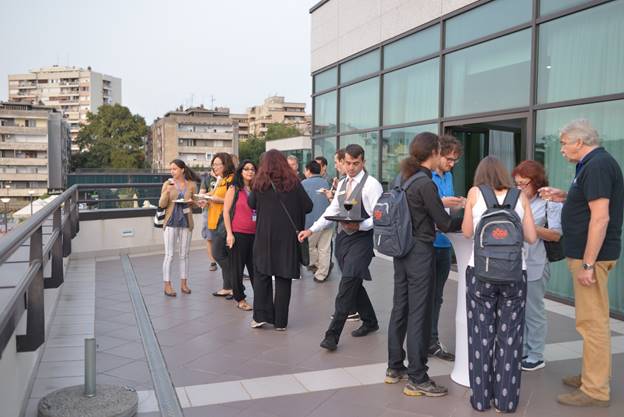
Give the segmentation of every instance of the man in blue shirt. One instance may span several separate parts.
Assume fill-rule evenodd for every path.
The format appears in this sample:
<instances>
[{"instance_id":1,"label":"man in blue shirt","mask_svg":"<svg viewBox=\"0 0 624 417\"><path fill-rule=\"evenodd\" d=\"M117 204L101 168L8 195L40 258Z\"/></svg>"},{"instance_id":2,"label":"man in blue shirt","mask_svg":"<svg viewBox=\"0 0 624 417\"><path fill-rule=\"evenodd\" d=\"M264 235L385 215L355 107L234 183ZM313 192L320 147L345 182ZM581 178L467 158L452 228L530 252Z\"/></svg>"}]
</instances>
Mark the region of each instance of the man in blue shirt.
<instances>
[{"instance_id":1,"label":"man in blue shirt","mask_svg":"<svg viewBox=\"0 0 624 417\"><path fill-rule=\"evenodd\" d=\"M319 219L330 204L322 190L328 189L329 185L328 181L321 176L321 166L315 159L306 163L305 170L306 179L302 181L302 185L313 203L313 210L306 215L305 226L305 230L309 229L315 221ZM313 234L309 239L309 243L310 263L307 269L314 273L314 280L317 282L324 282L329 274L331 257L331 243L333 232L333 228L329 228Z\"/></svg>"},{"instance_id":2,"label":"man in blue shirt","mask_svg":"<svg viewBox=\"0 0 624 417\"><path fill-rule=\"evenodd\" d=\"M440 311L443 300L443 294L444 286L449 274L451 265L451 244L448 238L441 232L437 232L434 243L435 253L435 286L430 344L429 345L429 355L448 361L454 361L455 356L446 350L439 340L438 325ZM432 178L438 188L439 195L446 208L461 208L465 201L464 197L454 197L453 177L451 171L457 161L460 157L462 152L462 145L457 139L449 135L441 135L440 140L440 162L438 168L432 172Z\"/></svg>"}]
</instances>

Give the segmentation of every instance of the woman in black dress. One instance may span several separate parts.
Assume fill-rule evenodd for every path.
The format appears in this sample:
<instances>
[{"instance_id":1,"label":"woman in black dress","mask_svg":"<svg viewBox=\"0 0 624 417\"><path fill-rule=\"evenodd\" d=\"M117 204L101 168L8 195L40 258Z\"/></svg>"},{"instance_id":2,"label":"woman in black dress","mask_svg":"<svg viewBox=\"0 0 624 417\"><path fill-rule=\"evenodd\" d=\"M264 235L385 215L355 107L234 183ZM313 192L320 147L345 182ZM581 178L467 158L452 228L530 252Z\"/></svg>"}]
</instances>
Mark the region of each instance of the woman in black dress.
<instances>
[{"instance_id":1,"label":"woman in black dress","mask_svg":"<svg viewBox=\"0 0 624 417\"><path fill-rule=\"evenodd\" d=\"M283 154L276 150L269 150L262 157L248 202L249 206L256 211L257 216L256 233L253 250L255 272L253 317L251 327L261 327L268 323L273 324L277 330L285 330L287 325L292 279L300 278L299 256L297 235L299 231L304 229L305 215L312 210L313 204ZM275 276L275 296L273 296L272 276ZM292 218L297 230L289 223L288 214Z\"/></svg>"}]
</instances>

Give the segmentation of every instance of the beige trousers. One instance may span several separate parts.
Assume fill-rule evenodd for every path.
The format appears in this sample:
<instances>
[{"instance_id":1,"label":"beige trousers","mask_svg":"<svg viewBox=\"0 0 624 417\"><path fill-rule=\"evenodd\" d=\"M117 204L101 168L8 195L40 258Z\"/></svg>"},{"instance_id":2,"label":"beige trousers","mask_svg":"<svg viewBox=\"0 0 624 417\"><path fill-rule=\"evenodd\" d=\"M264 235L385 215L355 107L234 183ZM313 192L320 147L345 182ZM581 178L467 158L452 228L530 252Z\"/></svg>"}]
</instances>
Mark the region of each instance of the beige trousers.
<instances>
[{"instance_id":1,"label":"beige trousers","mask_svg":"<svg viewBox=\"0 0 624 417\"><path fill-rule=\"evenodd\" d=\"M309 237L309 244L310 266L316 266L315 279L322 281L326 279L328 274L331 257L331 241L333 234L333 228L329 228L313 234Z\"/></svg>"},{"instance_id":2,"label":"beige trousers","mask_svg":"<svg viewBox=\"0 0 624 417\"><path fill-rule=\"evenodd\" d=\"M608 282L608 274L614 267L617 261L600 261L595 263L594 275L597 282L587 287L579 284L576 278L577 273L582 270L582 260L567 258L568 266L572 276L574 287L576 318L576 328L583 339L583 351L581 381L581 390L589 396L595 399L605 401L610 400L611 356L610 324L609 309Z\"/></svg>"}]
</instances>

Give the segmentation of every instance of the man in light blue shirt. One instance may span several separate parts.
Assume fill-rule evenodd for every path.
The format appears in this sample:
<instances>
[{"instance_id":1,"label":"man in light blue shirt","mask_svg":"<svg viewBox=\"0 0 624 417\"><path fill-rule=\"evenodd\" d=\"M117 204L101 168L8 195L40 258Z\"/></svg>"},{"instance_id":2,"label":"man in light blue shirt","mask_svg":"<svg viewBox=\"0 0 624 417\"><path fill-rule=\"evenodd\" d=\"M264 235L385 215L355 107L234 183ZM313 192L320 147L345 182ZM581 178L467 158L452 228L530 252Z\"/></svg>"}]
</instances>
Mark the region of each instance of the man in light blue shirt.
<instances>
[{"instance_id":1,"label":"man in light blue shirt","mask_svg":"<svg viewBox=\"0 0 624 417\"><path fill-rule=\"evenodd\" d=\"M449 274L451 265L451 244L448 238L441 232L437 232L434 243L435 255L435 285L431 333L428 355L447 361L454 361L455 356L446 350L439 340L438 325L440 311L443 300L443 294L444 286ZM457 161L460 157L462 152L462 145L457 139L449 135L442 135L440 139L440 162L438 168L432 172L432 179L438 188L439 195L446 208L462 207L466 199L454 196L453 177L451 171Z\"/></svg>"},{"instance_id":2,"label":"man in light blue shirt","mask_svg":"<svg viewBox=\"0 0 624 417\"><path fill-rule=\"evenodd\" d=\"M313 210L306 215L305 226L306 230L310 228L314 222L319 219L330 204L323 191L329 187L329 182L320 175L321 169L320 165L315 159L306 163L305 170L306 179L302 181L302 185L313 203ZM315 233L308 239L309 245L310 262L307 268L314 273L314 281L319 282L323 282L326 280L330 270L331 254L331 242L333 234L333 228L328 228Z\"/></svg>"}]
</instances>

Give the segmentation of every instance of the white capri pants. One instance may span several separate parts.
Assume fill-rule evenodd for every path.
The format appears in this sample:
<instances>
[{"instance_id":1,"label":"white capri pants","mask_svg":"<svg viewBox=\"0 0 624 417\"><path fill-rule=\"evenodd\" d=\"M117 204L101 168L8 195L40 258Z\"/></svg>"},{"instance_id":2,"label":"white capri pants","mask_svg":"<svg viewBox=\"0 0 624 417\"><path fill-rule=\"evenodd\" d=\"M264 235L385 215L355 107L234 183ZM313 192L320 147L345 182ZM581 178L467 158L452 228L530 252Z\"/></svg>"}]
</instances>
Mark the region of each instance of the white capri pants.
<instances>
[{"instance_id":1,"label":"white capri pants","mask_svg":"<svg viewBox=\"0 0 624 417\"><path fill-rule=\"evenodd\" d=\"M163 278L165 282L169 282L171 279L171 267L176 246L179 250L180 261L179 263L181 279L188 279L189 261L189 254L191 238L192 234L189 228L183 227L165 227L164 232L164 243L165 253L163 265Z\"/></svg>"}]
</instances>

